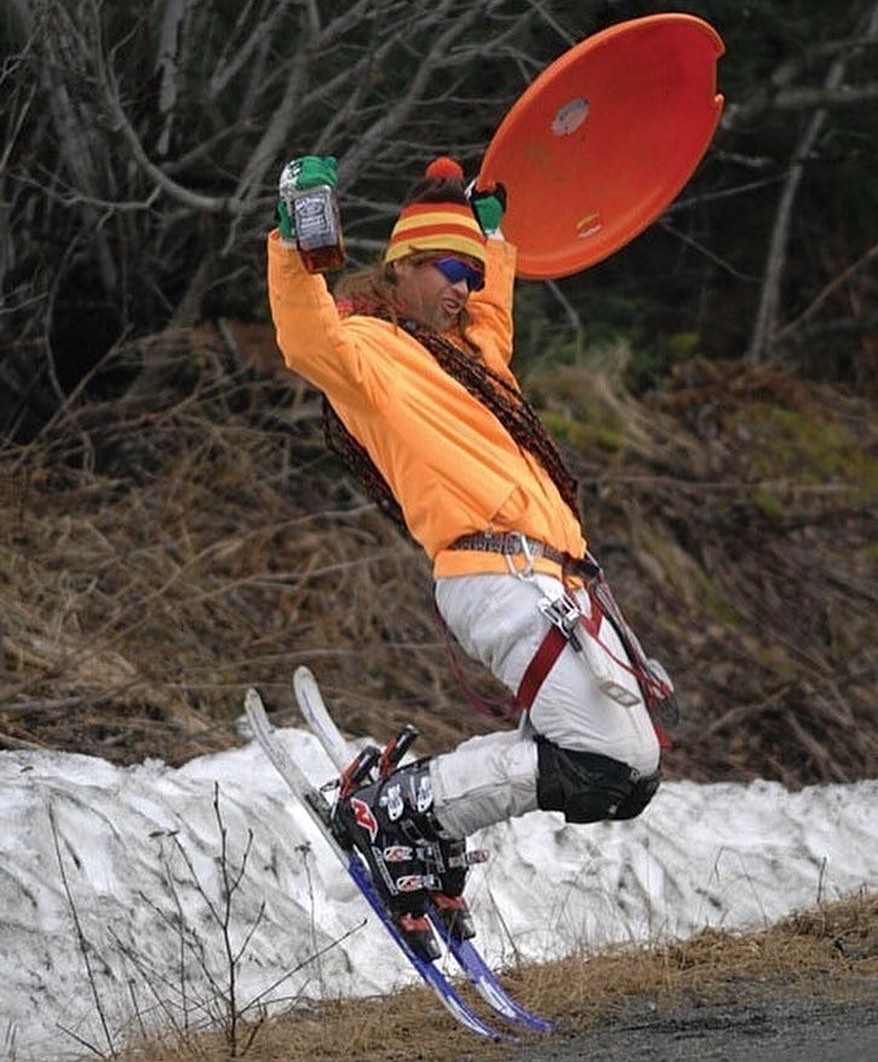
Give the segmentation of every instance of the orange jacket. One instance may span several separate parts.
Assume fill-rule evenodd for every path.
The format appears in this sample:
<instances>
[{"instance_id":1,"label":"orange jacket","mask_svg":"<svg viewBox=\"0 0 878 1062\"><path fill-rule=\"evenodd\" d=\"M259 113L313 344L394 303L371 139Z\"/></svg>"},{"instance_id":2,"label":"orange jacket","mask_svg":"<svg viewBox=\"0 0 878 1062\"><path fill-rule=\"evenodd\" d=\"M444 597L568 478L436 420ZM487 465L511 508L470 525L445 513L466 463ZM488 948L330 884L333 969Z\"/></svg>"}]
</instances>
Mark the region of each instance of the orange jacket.
<instances>
[{"instance_id":1,"label":"orange jacket","mask_svg":"<svg viewBox=\"0 0 878 1062\"><path fill-rule=\"evenodd\" d=\"M539 461L518 446L494 415L446 373L420 343L393 323L360 314L341 318L322 276L307 273L296 250L284 244L275 229L268 239L268 280L270 304L279 346L288 365L325 393L350 432L366 448L402 508L410 532L433 561L435 577L508 570L504 556L472 551L449 551L446 547L463 534L485 531L519 531L580 557L586 547L579 524ZM512 296L515 268L515 248L501 241L489 240L485 288L467 300L471 323L467 331L490 366L518 386L508 366L512 353ZM557 566L540 558L535 568L557 573Z\"/></svg>"}]
</instances>

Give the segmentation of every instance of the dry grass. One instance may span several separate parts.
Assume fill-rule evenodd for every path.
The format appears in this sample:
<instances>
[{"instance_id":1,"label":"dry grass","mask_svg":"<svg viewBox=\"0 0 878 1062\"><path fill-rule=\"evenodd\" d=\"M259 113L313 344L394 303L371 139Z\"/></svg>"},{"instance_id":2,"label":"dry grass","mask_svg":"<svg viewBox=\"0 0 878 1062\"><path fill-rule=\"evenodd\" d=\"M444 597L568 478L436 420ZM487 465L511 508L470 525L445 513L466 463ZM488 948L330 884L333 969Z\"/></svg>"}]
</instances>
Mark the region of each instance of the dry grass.
<instances>
[{"instance_id":1,"label":"dry grass","mask_svg":"<svg viewBox=\"0 0 878 1062\"><path fill-rule=\"evenodd\" d=\"M0 453L5 491L0 500L0 595L2 647L0 745L65 748L127 762L157 754L173 764L237 742L232 723L240 713L246 685L258 684L276 706L290 705L289 680L297 663L309 662L349 693L343 711L352 730L385 714L384 703L394 703L381 726L403 725L411 706L437 705L436 721L425 728L434 745L451 740L447 720L452 686L442 679L445 648L425 606L429 591L427 572L414 547L402 541L326 462L319 434L319 406L313 393L284 380L285 387L225 365L217 335L197 331L168 337L166 356L179 377L160 394L137 392L123 400L73 402L34 444Z\"/></svg>"},{"instance_id":2,"label":"dry grass","mask_svg":"<svg viewBox=\"0 0 878 1062\"><path fill-rule=\"evenodd\" d=\"M680 1002L737 1002L755 994L764 999L779 991L823 994L835 999L855 999L874 992L878 973L878 895L862 895L797 914L768 930L746 933L705 932L685 942L614 950L543 965L527 965L506 974L503 981L520 999L536 1011L559 1020L565 1036L603 1024L611 1026L615 1016L639 1010L661 1008ZM313 1013L269 1020L250 1028L240 1055L254 1062L360 1061L369 1062L446 1062L450 1059L487 1060L502 1059L509 1048L483 1043L457 1027L426 988L416 987L382 999L333 1002L317 1006ZM197 1058L206 1062L227 1062L229 1048L221 1035L211 1034L170 1043L152 1043L120 1056L121 1062L178 1062ZM527 1035L524 1039L537 1045L542 1038Z\"/></svg>"}]
</instances>

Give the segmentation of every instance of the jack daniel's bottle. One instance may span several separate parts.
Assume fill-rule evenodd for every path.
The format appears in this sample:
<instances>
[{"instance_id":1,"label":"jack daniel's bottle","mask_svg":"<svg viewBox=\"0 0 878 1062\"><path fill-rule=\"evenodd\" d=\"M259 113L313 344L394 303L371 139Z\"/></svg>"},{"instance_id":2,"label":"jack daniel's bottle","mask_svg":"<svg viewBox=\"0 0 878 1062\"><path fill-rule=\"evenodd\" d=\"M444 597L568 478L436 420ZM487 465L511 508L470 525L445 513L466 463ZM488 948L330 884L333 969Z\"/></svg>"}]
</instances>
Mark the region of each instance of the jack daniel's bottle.
<instances>
[{"instance_id":1,"label":"jack daniel's bottle","mask_svg":"<svg viewBox=\"0 0 878 1062\"><path fill-rule=\"evenodd\" d=\"M297 247L307 270L313 274L341 268L345 261L345 255L339 210L336 196L333 188L326 184L304 189L296 189L297 168L290 166L285 170L281 180L280 193L286 204L295 229Z\"/></svg>"}]
</instances>

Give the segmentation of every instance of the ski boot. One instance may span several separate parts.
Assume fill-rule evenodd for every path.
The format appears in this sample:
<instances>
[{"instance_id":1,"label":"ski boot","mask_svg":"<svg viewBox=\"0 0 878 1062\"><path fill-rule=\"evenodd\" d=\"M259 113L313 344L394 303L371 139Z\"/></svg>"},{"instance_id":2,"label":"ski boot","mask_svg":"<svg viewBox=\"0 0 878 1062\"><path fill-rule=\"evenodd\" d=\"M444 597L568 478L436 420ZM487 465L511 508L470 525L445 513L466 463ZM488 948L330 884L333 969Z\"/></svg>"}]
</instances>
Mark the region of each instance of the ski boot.
<instances>
[{"instance_id":1,"label":"ski boot","mask_svg":"<svg viewBox=\"0 0 878 1062\"><path fill-rule=\"evenodd\" d=\"M358 787L362 780L371 775L381 756L378 748L367 748L342 775L334 816L335 829L342 843L352 844L365 859L374 885L396 924L415 953L428 960L436 959L441 952L425 912L428 894L442 889L440 873L444 865L438 845L439 827L432 813L432 791L428 759L420 760Z\"/></svg>"}]
</instances>

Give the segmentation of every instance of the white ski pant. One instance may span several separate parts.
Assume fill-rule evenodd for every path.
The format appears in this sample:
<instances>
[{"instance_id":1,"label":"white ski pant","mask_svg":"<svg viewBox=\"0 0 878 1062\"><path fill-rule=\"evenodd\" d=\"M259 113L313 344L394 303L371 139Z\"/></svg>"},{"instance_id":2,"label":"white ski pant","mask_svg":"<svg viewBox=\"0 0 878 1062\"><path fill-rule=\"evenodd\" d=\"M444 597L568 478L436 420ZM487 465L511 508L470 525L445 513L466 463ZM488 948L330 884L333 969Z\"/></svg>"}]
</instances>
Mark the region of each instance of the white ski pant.
<instances>
[{"instance_id":1,"label":"white ski pant","mask_svg":"<svg viewBox=\"0 0 878 1062\"><path fill-rule=\"evenodd\" d=\"M481 828L537 809L537 747L532 735L535 731L565 749L596 753L616 759L646 775L657 770L660 746L633 674L617 662L628 658L610 622L602 622L599 643L591 639L587 652L565 647L540 687L525 724L514 731L502 731L472 738L450 752L433 758L431 769L435 813L441 825L453 836L465 837ZM538 574L526 580L502 573L442 578L435 583L436 602L443 619L466 653L487 667L511 691L516 692L523 675L549 629L549 622L538 609L541 597L558 598L565 590L559 578ZM639 699L628 708L604 693L599 684L598 673L619 683ZM590 600L584 590L572 594L583 615L590 616Z\"/></svg>"}]
</instances>

